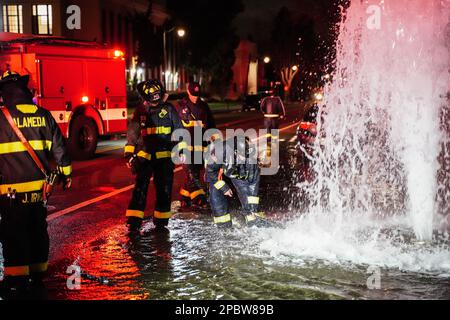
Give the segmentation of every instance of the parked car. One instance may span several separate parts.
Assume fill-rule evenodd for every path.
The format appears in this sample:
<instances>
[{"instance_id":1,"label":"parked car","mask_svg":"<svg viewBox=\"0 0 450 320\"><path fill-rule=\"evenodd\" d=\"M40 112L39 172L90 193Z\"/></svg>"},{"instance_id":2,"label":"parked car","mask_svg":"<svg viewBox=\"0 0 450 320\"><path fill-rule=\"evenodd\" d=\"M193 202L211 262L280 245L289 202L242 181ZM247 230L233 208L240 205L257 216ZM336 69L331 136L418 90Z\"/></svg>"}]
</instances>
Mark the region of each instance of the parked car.
<instances>
[{"instance_id":1,"label":"parked car","mask_svg":"<svg viewBox=\"0 0 450 320\"><path fill-rule=\"evenodd\" d=\"M297 128L297 146L305 157L305 161L310 157L312 157L313 153L314 143L317 136L317 121L319 111L319 107L316 102L307 110L302 120Z\"/></svg>"},{"instance_id":2,"label":"parked car","mask_svg":"<svg viewBox=\"0 0 450 320\"><path fill-rule=\"evenodd\" d=\"M260 107L262 99L272 94L272 91L266 90L268 91L262 91L252 95L247 95L244 97L244 101L242 105L242 112L251 111L252 109L256 110L260 110Z\"/></svg>"}]
</instances>

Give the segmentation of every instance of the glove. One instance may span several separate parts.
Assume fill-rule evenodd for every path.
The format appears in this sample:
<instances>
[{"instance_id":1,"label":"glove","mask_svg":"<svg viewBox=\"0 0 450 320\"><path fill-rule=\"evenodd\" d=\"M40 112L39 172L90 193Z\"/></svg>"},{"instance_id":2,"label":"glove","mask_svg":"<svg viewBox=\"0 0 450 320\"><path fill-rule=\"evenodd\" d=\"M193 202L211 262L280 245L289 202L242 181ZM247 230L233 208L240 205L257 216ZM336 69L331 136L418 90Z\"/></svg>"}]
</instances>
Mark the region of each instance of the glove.
<instances>
[{"instance_id":1,"label":"glove","mask_svg":"<svg viewBox=\"0 0 450 320\"><path fill-rule=\"evenodd\" d=\"M135 174L135 169L137 158L138 157L134 154L129 155L125 156L126 161L126 165L128 169L131 169L132 173Z\"/></svg>"},{"instance_id":2,"label":"glove","mask_svg":"<svg viewBox=\"0 0 450 320\"><path fill-rule=\"evenodd\" d=\"M135 175L138 173L141 167L142 163L138 156L134 154L130 156L126 156L127 162L126 164L129 169L131 169L132 174Z\"/></svg>"},{"instance_id":3,"label":"glove","mask_svg":"<svg viewBox=\"0 0 450 320\"><path fill-rule=\"evenodd\" d=\"M57 169L52 172L51 173L47 178L47 182L50 186L57 185L55 184L61 185L64 191L65 191L71 188L72 182L72 177L71 173L68 175L65 174L63 169L59 166L58 165Z\"/></svg>"},{"instance_id":4,"label":"glove","mask_svg":"<svg viewBox=\"0 0 450 320\"><path fill-rule=\"evenodd\" d=\"M72 184L72 177L70 176L65 176L63 177L62 178L62 186L64 191L69 190L71 188Z\"/></svg>"}]
</instances>

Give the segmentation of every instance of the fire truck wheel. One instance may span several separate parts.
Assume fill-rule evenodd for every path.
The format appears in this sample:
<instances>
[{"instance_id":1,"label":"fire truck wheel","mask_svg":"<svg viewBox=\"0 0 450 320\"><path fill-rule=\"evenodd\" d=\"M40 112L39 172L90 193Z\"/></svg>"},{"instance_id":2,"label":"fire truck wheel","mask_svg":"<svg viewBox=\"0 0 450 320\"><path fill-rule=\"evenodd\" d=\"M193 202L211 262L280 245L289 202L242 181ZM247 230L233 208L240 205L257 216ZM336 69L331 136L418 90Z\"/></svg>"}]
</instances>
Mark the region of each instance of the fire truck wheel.
<instances>
[{"instance_id":1,"label":"fire truck wheel","mask_svg":"<svg viewBox=\"0 0 450 320\"><path fill-rule=\"evenodd\" d=\"M98 133L96 125L93 119L83 115L80 115L74 119L70 131L70 135L68 143L68 148L71 155L74 160L85 160L93 158L97 147L98 137Z\"/></svg>"}]
</instances>

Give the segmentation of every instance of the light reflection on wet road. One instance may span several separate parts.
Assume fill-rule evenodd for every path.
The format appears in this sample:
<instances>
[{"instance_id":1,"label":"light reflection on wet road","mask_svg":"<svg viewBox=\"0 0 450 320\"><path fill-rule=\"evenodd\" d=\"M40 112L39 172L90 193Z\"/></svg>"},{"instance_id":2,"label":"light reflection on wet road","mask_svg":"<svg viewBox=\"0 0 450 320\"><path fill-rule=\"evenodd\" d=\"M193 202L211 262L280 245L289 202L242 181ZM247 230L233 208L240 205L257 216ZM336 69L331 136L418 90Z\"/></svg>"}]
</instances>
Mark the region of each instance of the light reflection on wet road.
<instances>
[{"instance_id":1,"label":"light reflection on wet road","mask_svg":"<svg viewBox=\"0 0 450 320\"><path fill-rule=\"evenodd\" d=\"M403 298L410 299L430 298L435 299L450 299L450 277L442 277L395 270L383 270L383 290L368 290L367 285L367 266L347 264L339 265L314 259L310 261L287 255L274 256L261 250L258 242L264 230L237 228L232 231L218 231L207 214L196 217L188 214L179 214L170 222L170 232L156 232L151 222L147 221L140 235L129 238L126 231L123 214L128 203L130 192L124 192L107 200L98 202L50 222L49 231L52 239L50 273L47 283L50 299L98 300L169 299L395 299ZM55 196L55 210L64 209L57 204L74 205L77 198L88 199L133 183L129 173L124 169L118 152L107 152L94 162L81 164L74 196L59 194ZM262 182L262 205L272 219L278 221L289 218L288 210L294 196L298 200L301 195L295 186L296 180L292 178L295 172L307 172L302 162L291 152L284 152L282 158L282 168L276 177L265 177ZM80 290L69 290L66 285L69 275L65 272L75 261L83 272ZM289 143L295 132L294 128L283 133L284 142L281 150L292 149L293 143ZM178 173L174 187L174 199L180 186L181 180ZM149 209L154 204L149 196ZM81 196L87 189L90 194Z\"/></svg>"}]
</instances>

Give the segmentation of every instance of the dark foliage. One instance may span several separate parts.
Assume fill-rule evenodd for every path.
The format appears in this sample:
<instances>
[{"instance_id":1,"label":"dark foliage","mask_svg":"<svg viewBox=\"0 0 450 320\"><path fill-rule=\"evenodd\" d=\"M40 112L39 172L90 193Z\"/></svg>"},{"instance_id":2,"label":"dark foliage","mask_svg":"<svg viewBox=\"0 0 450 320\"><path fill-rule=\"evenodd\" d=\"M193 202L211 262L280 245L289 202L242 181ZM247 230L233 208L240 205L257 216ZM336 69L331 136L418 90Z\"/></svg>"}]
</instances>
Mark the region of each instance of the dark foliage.
<instances>
[{"instance_id":1,"label":"dark foliage","mask_svg":"<svg viewBox=\"0 0 450 320\"><path fill-rule=\"evenodd\" d=\"M213 91L223 97L233 77L232 68L235 60L234 51L239 44L239 40L232 25L233 20L244 8L241 0L217 0L213 1L203 0L191 0L189 1L167 0L167 6L174 19L173 24L186 27L187 33L183 46L186 50L181 54L181 58L190 72L194 73L202 77L205 86L209 87Z\"/></svg>"},{"instance_id":2,"label":"dark foliage","mask_svg":"<svg viewBox=\"0 0 450 320\"><path fill-rule=\"evenodd\" d=\"M279 70L284 66L299 65L300 71L295 80L294 87L298 87L304 90L305 99L314 88L321 85L321 78L324 74L333 72L335 53L335 42L337 35L337 25L342 16L341 14L348 5L349 1L345 0L305 0L298 2L297 7L293 8L297 13L295 16L291 10L285 7L281 8L273 22L273 27L271 37L271 48L268 50L272 56L275 70ZM298 98L302 93L293 91L292 94Z\"/></svg>"},{"instance_id":3,"label":"dark foliage","mask_svg":"<svg viewBox=\"0 0 450 320\"><path fill-rule=\"evenodd\" d=\"M153 0L149 0L148 10L144 13L135 13L133 20L133 30L136 41L137 39L138 45L137 54L139 63L145 63L147 67L156 67L161 65L163 61L163 49L162 28L158 27L152 23L150 18L152 13Z\"/></svg>"}]
</instances>

